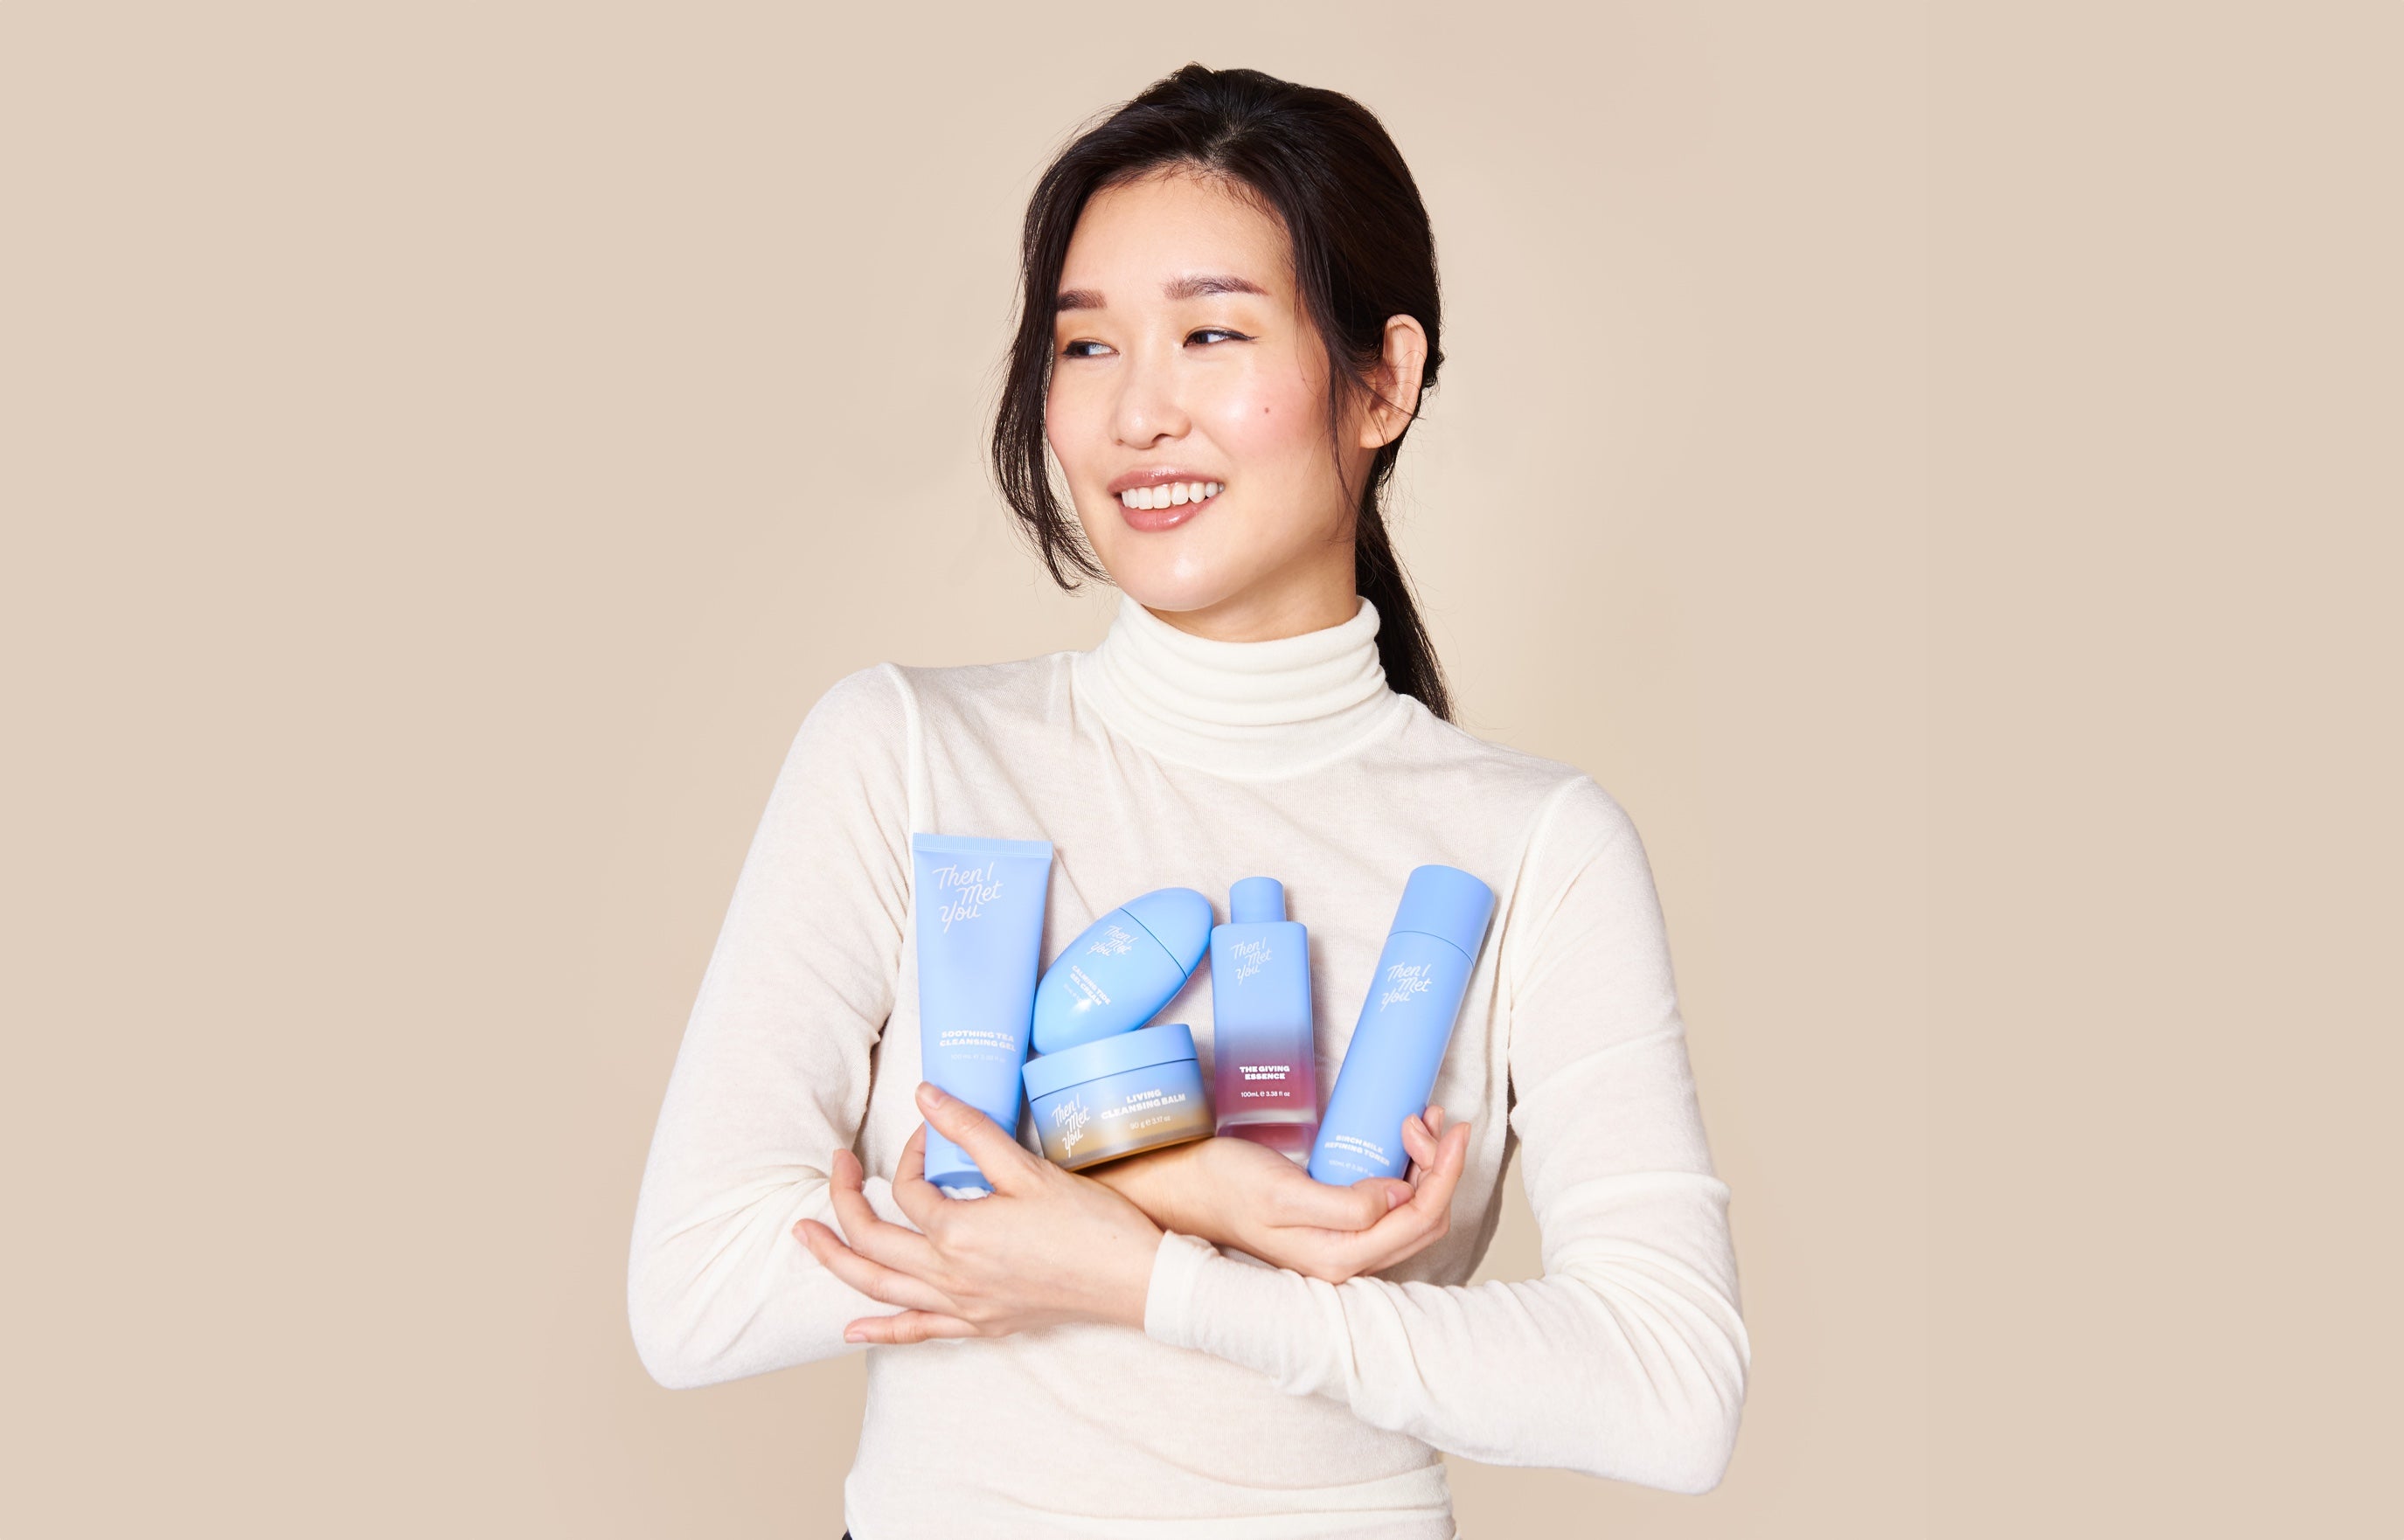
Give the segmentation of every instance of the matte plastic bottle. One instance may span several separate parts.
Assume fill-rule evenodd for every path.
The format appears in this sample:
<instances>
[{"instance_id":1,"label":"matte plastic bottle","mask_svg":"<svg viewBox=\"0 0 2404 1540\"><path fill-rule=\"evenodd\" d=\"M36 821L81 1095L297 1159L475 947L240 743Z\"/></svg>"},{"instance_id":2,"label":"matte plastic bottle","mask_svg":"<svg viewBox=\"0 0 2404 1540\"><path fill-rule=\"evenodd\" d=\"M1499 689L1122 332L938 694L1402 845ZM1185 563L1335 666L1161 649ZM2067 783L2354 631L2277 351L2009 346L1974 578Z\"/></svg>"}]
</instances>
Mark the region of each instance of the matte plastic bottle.
<instances>
[{"instance_id":1,"label":"matte plastic bottle","mask_svg":"<svg viewBox=\"0 0 2404 1540\"><path fill-rule=\"evenodd\" d=\"M1308 1160L1319 1120L1307 927L1287 919L1283 885L1270 877L1251 877L1235 883L1230 894L1230 922L1212 930L1210 939L1216 1134L1239 1137L1277 1149L1299 1164Z\"/></svg>"},{"instance_id":2,"label":"matte plastic bottle","mask_svg":"<svg viewBox=\"0 0 2404 1540\"><path fill-rule=\"evenodd\" d=\"M1400 1137L1404 1121L1426 1108L1494 906L1491 888L1467 872L1432 864L1412 870L1317 1136L1308 1167L1312 1178L1331 1185L1349 1185L1367 1177L1404 1177L1410 1162Z\"/></svg>"},{"instance_id":3,"label":"matte plastic bottle","mask_svg":"<svg viewBox=\"0 0 2404 1540\"><path fill-rule=\"evenodd\" d=\"M924 1077L977 1107L1003 1128L1015 1131L1054 849L1049 841L912 834L922 1061ZM926 1180L954 1196L982 1196L992 1188L969 1154L930 1126L924 1146Z\"/></svg>"},{"instance_id":4,"label":"matte plastic bottle","mask_svg":"<svg viewBox=\"0 0 2404 1540\"><path fill-rule=\"evenodd\" d=\"M1141 1026L1175 996L1206 951L1214 918L1209 898L1190 888L1167 888L1143 895L1100 917L1061 952L1036 987L1030 1031L1036 1054L1047 1055Z\"/></svg>"}]
</instances>

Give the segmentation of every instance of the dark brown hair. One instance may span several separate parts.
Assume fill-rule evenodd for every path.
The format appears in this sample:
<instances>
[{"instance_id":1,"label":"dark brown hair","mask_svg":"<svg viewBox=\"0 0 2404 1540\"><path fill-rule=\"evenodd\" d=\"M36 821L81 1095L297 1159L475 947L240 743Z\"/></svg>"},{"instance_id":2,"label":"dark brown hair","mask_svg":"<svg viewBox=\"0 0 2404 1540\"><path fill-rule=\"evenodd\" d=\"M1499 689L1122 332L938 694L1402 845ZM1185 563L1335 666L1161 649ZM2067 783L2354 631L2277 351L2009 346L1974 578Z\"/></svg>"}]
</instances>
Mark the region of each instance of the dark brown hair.
<instances>
[{"instance_id":1,"label":"dark brown hair","mask_svg":"<svg viewBox=\"0 0 2404 1540\"><path fill-rule=\"evenodd\" d=\"M1216 70L1190 63L1156 83L1069 145L1046 170L1029 202L1022 235L1023 296L992 434L991 451L999 487L1055 582L1073 590L1082 578L1106 578L1054 491L1046 458L1045 418L1058 287L1071 234L1089 198L1106 188L1179 167L1226 179L1277 215L1288 233L1301 303L1330 355L1330 419L1338 433L1351 399L1383 354L1385 323L1395 314L1415 317L1428 338L1421 395L1433 387L1442 359L1437 274L1432 228L1413 177L1376 116L1349 97L1244 69ZM1379 611L1379 658L1390 686L1450 721L1450 695L1383 518L1383 495L1405 432L1377 451L1355 504L1356 589Z\"/></svg>"}]
</instances>

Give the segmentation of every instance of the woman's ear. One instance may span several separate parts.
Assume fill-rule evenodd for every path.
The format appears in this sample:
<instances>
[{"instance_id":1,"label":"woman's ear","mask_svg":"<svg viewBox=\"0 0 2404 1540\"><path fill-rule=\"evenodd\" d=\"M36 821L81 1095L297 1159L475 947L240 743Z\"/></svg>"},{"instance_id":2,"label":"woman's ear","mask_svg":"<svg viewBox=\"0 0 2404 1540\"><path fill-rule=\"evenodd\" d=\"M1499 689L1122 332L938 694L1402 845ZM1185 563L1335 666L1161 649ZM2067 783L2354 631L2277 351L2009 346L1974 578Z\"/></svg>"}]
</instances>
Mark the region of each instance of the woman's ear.
<instances>
[{"instance_id":1,"label":"woman's ear","mask_svg":"<svg viewBox=\"0 0 2404 1540\"><path fill-rule=\"evenodd\" d=\"M1359 443L1362 449L1377 450L1398 438L1416 415L1427 351L1427 339L1422 326L1410 315L1394 315L1385 324L1381 358L1367 382L1372 394L1363 415Z\"/></svg>"}]
</instances>

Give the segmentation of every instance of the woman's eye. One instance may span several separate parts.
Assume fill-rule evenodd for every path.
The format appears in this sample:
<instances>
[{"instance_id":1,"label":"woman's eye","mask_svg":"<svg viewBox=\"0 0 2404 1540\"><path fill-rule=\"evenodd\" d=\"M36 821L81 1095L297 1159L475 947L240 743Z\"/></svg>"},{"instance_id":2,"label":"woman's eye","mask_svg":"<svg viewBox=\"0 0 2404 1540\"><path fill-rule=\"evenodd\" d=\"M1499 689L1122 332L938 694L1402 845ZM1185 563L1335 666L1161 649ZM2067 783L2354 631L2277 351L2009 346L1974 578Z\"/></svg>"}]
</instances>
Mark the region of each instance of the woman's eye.
<instances>
[{"instance_id":1,"label":"woman's eye","mask_svg":"<svg viewBox=\"0 0 2404 1540\"><path fill-rule=\"evenodd\" d=\"M1109 351L1105 344L1088 340L1080 340L1068 343L1062 351L1064 356L1077 358L1098 356Z\"/></svg>"},{"instance_id":2,"label":"woman's eye","mask_svg":"<svg viewBox=\"0 0 2404 1540\"><path fill-rule=\"evenodd\" d=\"M1199 342L1206 344L1223 340L1250 340L1245 335L1227 328L1204 328L1189 335L1186 340L1189 344Z\"/></svg>"}]
</instances>

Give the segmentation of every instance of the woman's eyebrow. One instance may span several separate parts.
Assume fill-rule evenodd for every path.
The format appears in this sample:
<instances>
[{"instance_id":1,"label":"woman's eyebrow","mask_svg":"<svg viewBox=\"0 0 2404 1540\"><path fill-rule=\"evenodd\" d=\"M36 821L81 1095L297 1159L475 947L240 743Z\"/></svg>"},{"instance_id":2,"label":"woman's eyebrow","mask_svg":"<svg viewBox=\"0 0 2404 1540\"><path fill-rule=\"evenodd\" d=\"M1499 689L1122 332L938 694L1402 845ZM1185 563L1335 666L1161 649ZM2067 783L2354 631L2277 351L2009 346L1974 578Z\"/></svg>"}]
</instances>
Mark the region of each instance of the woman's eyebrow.
<instances>
[{"instance_id":1,"label":"woman's eyebrow","mask_svg":"<svg viewBox=\"0 0 2404 1540\"><path fill-rule=\"evenodd\" d=\"M1220 294L1246 294L1266 296L1267 290L1247 279L1233 275L1196 275L1172 280L1164 284L1164 296L1170 300L1182 300ZM1071 289L1060 291L1055 299L1055 312L1105 309L1107 304L1100 291L1086 289Z\"/></svg>"},{"instance_id":2,"label":"woman's eyebrow","mask_svg":"<svg viewBox=\"0 0 2404 1540\"><path fill-rule=\"evenodd\" d=\"M1181 300L1220 294L1247 294L1265 296L1267 291L1247 279L1231 275L1187 276L1164 284L1165 297L1172 300Z\"/></svg>"}]
</instances>

